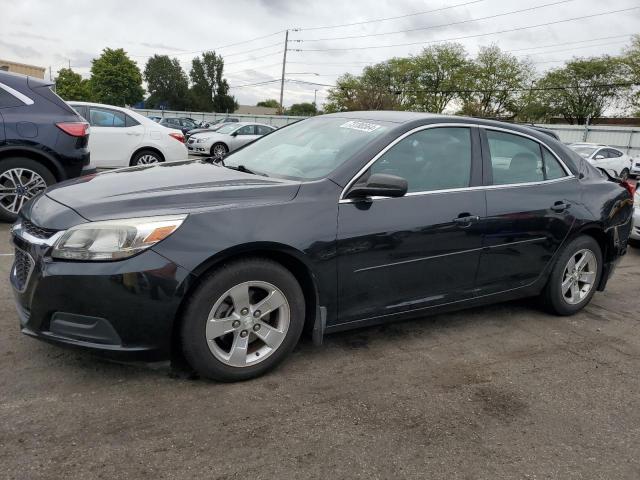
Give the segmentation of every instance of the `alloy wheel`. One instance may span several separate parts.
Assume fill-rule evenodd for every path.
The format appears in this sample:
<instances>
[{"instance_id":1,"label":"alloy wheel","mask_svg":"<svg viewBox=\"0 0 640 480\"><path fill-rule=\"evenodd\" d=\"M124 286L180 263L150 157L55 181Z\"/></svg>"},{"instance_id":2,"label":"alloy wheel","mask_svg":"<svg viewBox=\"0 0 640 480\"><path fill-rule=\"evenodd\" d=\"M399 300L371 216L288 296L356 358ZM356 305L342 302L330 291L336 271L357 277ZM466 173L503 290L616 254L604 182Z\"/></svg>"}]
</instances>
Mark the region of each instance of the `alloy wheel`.
<instances>
[{"instance_id":1,"label":"alloy wheel","mask_svg":"<svg viewBox=\"0 0 640 480\"><path fill-rule=\"evenodd\" d=\"M598 266L596 257L592 251L587 249L581 249L574 254L569 260L564 270L561 287L562 294L565 301L569 304L574 305L583 301L588 295L594 286L596 279Z\"/></svg>"},{"instance_id":2,"label":"alloy wheel","mask_svg":"<svg viewBox=\"0 0 640 480\"><path fill-rule=\"evenodd\" d=\"M140 165L144 165L156 163L159 163L159 159L155 156L150 154L145 154L141 156L140 156L135 164Z\"/></svg>"},{"instance_id":3,"label":"alloy wheel","mask_svg":"<svg viewBox=\"0 0 640 480\"><path fill-rule=\"evenodd\" d=\"M216 145L215 147L214 145L213 151L214 157L221 158L225 156L226 154L226 150L224 146L222 145Z\"/></svg>"},{"instance_id":4,"label":"alloy wheel","mask_svg":"<svg viewBox=\"0 0 640 480\"><path fill-rule=\"evenodd\" d=\"M208 317L205 334L208 346L212 354L224 364L234 367L245 367L258 364L275 352L285 339L290 323L290 308L287 300L281 290L271 283L260 281L249 281L236 285L223 294L215 303Z\"/></svg>"},{"instance_id":5,"label":"alloy wheel","mask_svg":"<svg viewBox=\"0 0 640 480\"><path fill-rule=\"evenodd\" d=\"M46 189L47 185L44 179L39 174L32 170L24 168L15 168L4 171L0 176L0 205L6 210L12 213L17 214L24 204L27 201Z\"/></svg>"}]
</instances>

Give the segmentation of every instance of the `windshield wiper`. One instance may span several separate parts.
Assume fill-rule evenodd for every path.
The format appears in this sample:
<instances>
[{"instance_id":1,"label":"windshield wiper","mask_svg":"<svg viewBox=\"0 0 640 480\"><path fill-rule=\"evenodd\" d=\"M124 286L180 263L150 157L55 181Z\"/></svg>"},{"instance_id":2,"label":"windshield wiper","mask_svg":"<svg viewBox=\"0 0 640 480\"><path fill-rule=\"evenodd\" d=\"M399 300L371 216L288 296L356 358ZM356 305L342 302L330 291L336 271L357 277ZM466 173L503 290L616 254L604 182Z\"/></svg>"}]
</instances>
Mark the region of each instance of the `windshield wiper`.
<instances>
[{"instance_id":1,"label":"windshield wiper","mask_svg":"<svg viewBox=\"0 0 640 480\"><path fill-rule=\"evenodd\" d=\"M221 156L217 158L212 158L212 163L234 170L250 174L263 176L267 177L269 176L265 173L260 172L260 173L254 171L242 165L233 166L224 164L224 160Z\"/></svg>"}]
</instances>

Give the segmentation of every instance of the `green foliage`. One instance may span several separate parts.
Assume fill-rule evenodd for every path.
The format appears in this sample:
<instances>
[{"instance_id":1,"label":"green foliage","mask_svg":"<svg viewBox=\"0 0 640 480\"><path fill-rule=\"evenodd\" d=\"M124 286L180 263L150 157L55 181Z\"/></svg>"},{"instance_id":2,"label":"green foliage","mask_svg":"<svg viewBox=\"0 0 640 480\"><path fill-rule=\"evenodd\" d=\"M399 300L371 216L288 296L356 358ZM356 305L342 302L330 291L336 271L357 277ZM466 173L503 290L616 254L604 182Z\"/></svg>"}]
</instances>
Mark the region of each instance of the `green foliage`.
<instances>
[{"instance_id":1,"label":"green foliage","mask_svg":"<svg viewBox=\"0 0 640 480\"><path fill-rule=\"evenodd\" d=\"M223 77L224 61L222 56L218 55L213 51L203 52L202 57L197 57L192 60L192 67L190 73L192 84L190 95L192 104L192 109L204 111L227 112L231 113L237 109L238 105L234 97L228 94L229 88L227 81Z\"/></svg>"},{"instance_id":2,"label":"green foliage","mask_svg":"<svg viewBox=\"0 0 640 480\"><path fill-rule=\"evenodd\" d=\"M183 110L189 107L189 101L188 92L189 88L187 75L185 73L177 59L171 59L166 55L155 55L147 61L144 72L144 78L147 83L147 89L150 95L146 102L147 108L158 108L162 105L166 108L176 110Z\"/></svg>"},{"instance_id":3,"label":"green foliage","mask_svg":"<svg viewBox=\"0 0 640 480\"><path fill-rule=\"evenodd\" d=\"M464 87L469 90L460 94L463 105L460 113L473 116L494 118L501 117L514 117L520 108L523 100L534 79L534 71L531 65L506 52L502 52L498 46L482 47L478 54L471 64L466 74L469 83Z\"/></svg>"},{"instance_id":4,"label":"green foliage","mask_svg":"<svg viewBox=\"0 0 640 480\"><path fill-rule=\"evenodd\" d=\"M564 67L554 69L546 73L537 83L536 87L540 89L539 96L539 102L547 107L549 114L563 116L569 124L585 124L589 118L602 116L606 109L615 105L616 101L624 99L629 87L614 85L628 82L628 71L620 58L605 56L583 59L578 59L567 62Z\"/></svg>"},{"instance_id":5,"label":"green foliage","mask_svg":"<svg viewBox=\"0 0 640 480\"><path fill-rule=\"evenodd\" d=\"M313 103L304 102L304 103L293 104L285 113L289 115L300 116L312 116L317 114L317 109L315 104Z\"/></svg>"},{"instance_id":6,"label":"green foliage","mask_svg":"<svg viewBox=\"0 0 640 480\"><path fill-rule=\"evenodd\" d=\"M629 81L636 84L634 88L630 91L629 102L630 106L633 110L634 116L640 116L640 90L639 86L640 82L640 35L635 35L632 39L630 46L625 51L622 58L623 64L627 70Z\"/></svg>"},{"instance_id":7,"label":"green foliage","mask_svg":"<svg viewBox=\"0 0 640 480\"><path fill-rule=\"evenodd\" d=\"M459 95L458 91L470 88L472 83L471 71L472 65L463 46L455 43L449 43L425 48L422 53L410 58L408 84L410 99L409 103L412 110L436 113L442 113Z\"/></svg>"},{"instance_id":8,"label":"green foliage","mask_svg":"<svg viewBox=\"0 0 640 480\"><path fill-rule=\"evenodd\" d=\"M136 63L128 57L124 49L115 49L105 48L99 58L92 60L91 75L90 82L94 100L98 102L120 106L135 104L143 99L142 78L140 71Z\"/></svg>"},{"instance_id":9,"label":"green foliage","mask_svg":"<svg viewBox=\"0 0 640 480\"><path fill-rule=\"evenodd\" d=\"M56 93L65 100L70 101L91 101L92 99L89 81L90 80L82 79L81 75L68 68L63 68L58 71L56 82Z\"/></svg>"},{"instance_id":10,"label":"green foliage","mask_svg":"<svg viewBox=\"0 0 640 480\"><path fill-rule=\"evenodd\" d=\"M268 100L261 101L256 104L256 106L260 107L277 108L280 106L278 100L274 99L266 99Z\"/></svg>"}]
</instances>

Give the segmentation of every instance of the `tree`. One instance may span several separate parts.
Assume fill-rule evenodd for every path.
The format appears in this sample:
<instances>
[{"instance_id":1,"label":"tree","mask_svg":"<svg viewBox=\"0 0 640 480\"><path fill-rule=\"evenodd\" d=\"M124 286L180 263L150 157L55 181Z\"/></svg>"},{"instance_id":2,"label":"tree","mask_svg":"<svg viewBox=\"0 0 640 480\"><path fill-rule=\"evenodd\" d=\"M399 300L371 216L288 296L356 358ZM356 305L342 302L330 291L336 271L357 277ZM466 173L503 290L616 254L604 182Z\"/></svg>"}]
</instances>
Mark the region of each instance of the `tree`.
<instances>
[{"instance_id":1,"label":"tree","mask_svg":"<svg viewBox=\"0 0 640 480\"><path fill-rule=\"evenodd\" d=\"M304 103L293 104L287 111L287 115L309 116L313 116L317 113L317 109L315 104L306 102Z\"/></svg>"},{"instance_id":2,"label":"tree","mask_svg":"<svg viewBox=\"0 0 640 480\"><path fill-rule=\"evenodd\" d=\"M551 114L563 116L568 123L582 125L586 123L588 119L601 116L606 109L614 106L617 101L623 98L628 91L626 84L628 82L627 71L621 59L604 55L586 59L578 59L567 62L564 67L548 71L536 85L543 104L547 106Z\"/></svg>"},{"instance_id":3,"label":"tree","mask_svg":"<svg viewBox=\"0 0 640 480\"><path fill-rule=\"evenodd\" d=\"M522 104L521 102L532 82L534 77L534 70L530 64L520 60L515 56L501 51L498 46L482 47L476 57L471 64L467 73L470 84L466 92L460 92L463 103L461 113L469 115L484 117L514 117Z\"/></svg>"},{"instance_id":4,"label":"tree","mask_svg":"<svg viewBox=\"0 0 640 480\"><path fill-rule=\"evenodd\" d=\"M640 116L640 90L638 87L640 83L640 35L635 35L632 39L631 44L625 51L622 60L628 71L629 81L636 84L633 89L630 90L630 105L628 105L634 109L634 116Z\"/></svg>"},{"instance_id":5,"label":"tree","mask_svg":"<svg viewBox=\"0 0 640 480\"><path fill-rule=\"evenodd\" d=\"M336 87L329 90L325 107L326 112L362 110L399 110L407 108L407 93L406 88L408 75L409 59L395 58L375 65L366 67L360 76L346 74L338 78Z\"/></svg>"},{"instance_id":6,"label":"tree","mask_svg":"<svg viewBox=\"0 0 640 480\"><path fill-rule=\"evenodd\" d=\"M256 104L256 106L261 107L275 108L279 108L280 106L278 100L274 99L266 99L268 100L261 101Z\"/></svg>"},{"instance_id":7,"label":"tree","mask_svg":"<svg viewBox=\"0 0 640 480\"><path fill-rule=\"evenodd\" d=\"M418 55L411 57L408 72L408 86L410 99L408 103L412 110L441 113L461 94L457 92L470 88L472 78L470 74L471 64L467 57L467 53L461 44L449 43L426 48Z\"/></svg>"},{"instance_id":8,"label":"tree","mask_svg":"<svg viewBox=\"0 0 640 480\"><path fill-rule=\"evenodd\" d=\"M56 93L65 100L69 101L73 100L78 101L92 101L89 80L83 79L80 74L74 72L69 68L63 68L58 71L56 82Z\"/></svg>"},{"instance_id":9,"label":"tree","mask_svg":"<svg viewBox=\"0 0 640 480\"><path fill-rule=\"evenodd\" d=\"M120 106L131 105L143 100L142 77L140 71L136 63L128 57L124 49L115 49L105 48L99 58L92 60L91 75L90 83L95 101Z\"/></svg>"},{"instance_id":10,"label":"tree","mask_svg":"<svg viewBox=\"0 0 640 480\"><path fill-rule=\"evenodd\" d=\"M233 112L239 107L234 97L228 94L229 88L227 81L223 77L224 61L222 56L218 55L213 51L203 52L202 57L197 57L192 60L192 66L190 74L193 85L191 91L192 102L194 102L192 108L205 111L226 112Z\"/></svg>"},{"instance_id":11,"label":"tree","mask_svg":"<svg viewBox=\"0 0 640 480\"><path fill-rule=\"evenodd\" d=\"M147 89L150 95L146 102L147 108L158 108L163 105L166 108L177 110L182 110L188 108L188 78L177 59L171 59L166 55L155 55L147 61L144 72L144 78L147 83Z\"/></svg>"}]
</instances>

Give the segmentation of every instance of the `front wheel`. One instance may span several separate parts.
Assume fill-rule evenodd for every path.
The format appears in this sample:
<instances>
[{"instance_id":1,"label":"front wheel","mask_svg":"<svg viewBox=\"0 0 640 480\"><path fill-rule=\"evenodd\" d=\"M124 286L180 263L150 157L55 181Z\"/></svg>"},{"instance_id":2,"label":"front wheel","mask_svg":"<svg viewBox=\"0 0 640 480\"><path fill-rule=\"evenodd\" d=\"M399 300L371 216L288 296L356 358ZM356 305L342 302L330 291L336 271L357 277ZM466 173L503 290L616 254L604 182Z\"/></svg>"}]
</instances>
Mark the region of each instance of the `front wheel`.
<instances>
[{"instance_id":1,"label":"front wheel","mask_svg":"<svg viewBox=\"0 0 640 480\"><path fill-rule=\"evenodd\" d=\"M275 367L291 352L299 339L304 325L305 303L301 288L293 275L281 265L268 259L255 258L229 263L208 275L189 300L184 314L181 332L183 353L188 362L201 376L218 381L238 381L256 377Z\"/></svg>"},{"instance_id":2,"label":"front wheel","mask_svg":"<svg viewBox=\"0 0 640 480\"><path fill-rule=\"evenodd\" d=\"M14 157L5 159L0 162L0 221L5 221L12 222L16 220L18 213L24 204L30 199L42 192L50 185L55 184L55 178L51 171L35 160L27 158Z\"/></svg>"},{"instance_id":3,"label":"front wheel","mask_svg":"<svg viewBox=\"0 0 640 480\"><path fill-rule=\"evenodd\" d=\"M543 293L543 300L548 309L557 315L573 315L586 306L594 295L602 273L602 254L599 245L592 237L584 235L574 239L566 246L556 261Z\"/></svg>"},{"instance_id":4,"label":"front wheel","mask_svg":"<svg viewBox=\"0 0 640 480\"><path fill-rule=\"evenodd\" d=\"M222 143L215 143L211 148L211 156L215 158L223 158L227 155L228 151L228 150L227 146Z\"/></svg>"}]
</instances>

